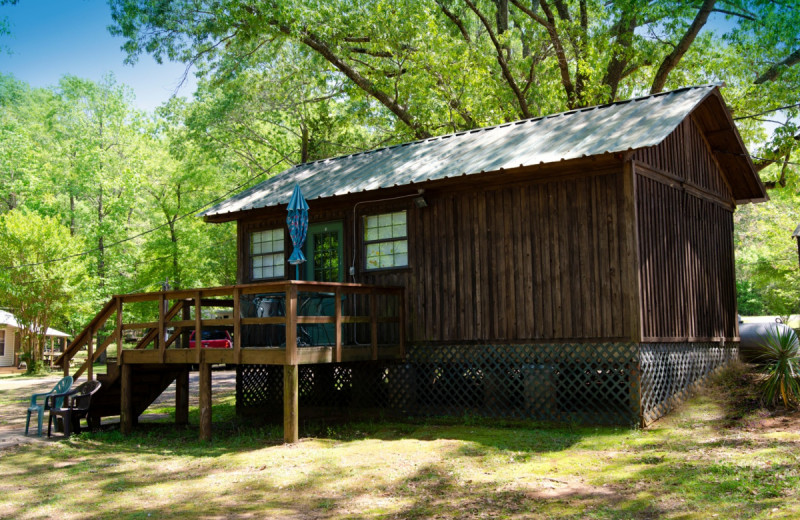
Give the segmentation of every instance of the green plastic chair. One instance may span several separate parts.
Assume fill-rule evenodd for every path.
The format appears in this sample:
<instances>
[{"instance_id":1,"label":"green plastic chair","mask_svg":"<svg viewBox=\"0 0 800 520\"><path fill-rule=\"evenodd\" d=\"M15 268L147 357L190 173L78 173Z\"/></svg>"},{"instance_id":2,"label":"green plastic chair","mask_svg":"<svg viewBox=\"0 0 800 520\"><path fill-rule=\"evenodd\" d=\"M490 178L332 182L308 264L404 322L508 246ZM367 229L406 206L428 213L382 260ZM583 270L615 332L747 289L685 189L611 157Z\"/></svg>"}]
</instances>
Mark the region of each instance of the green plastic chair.
<instances>
[{"instance_id":1,"label":"green plastic chair","mask_svg":"<svg viewBox=\"0 0 800 520\"><path fill-rule=\"evenodd\" d=\"M47 397L54 394L62 394L68 391L73 382L72 376L64 376L51 391L44 393L33 394L27 412L25 435L28 435L31 416L32 412L36 412L38 417L38 424L37 435L42 436L43 417L47 401ZM54 404L55 408L61 408L64 398L59 396ZM43 397L42 404L38 404L37 400Z\"/></svg>"}]
</instances>

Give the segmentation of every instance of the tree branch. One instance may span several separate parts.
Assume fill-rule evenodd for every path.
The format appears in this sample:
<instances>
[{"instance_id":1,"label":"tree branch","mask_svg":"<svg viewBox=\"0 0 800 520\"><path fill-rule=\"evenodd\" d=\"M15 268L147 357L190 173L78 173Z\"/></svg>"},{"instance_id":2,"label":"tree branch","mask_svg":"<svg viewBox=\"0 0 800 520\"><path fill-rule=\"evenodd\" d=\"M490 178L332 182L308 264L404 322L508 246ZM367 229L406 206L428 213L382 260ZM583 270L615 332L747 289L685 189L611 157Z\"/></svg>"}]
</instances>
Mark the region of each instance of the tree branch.
<instances>
[{"instance_id":1,"label":"tree branch","mask_svg":"<svg viewBox=\"0 0 800 520\"><path fill-rule=\"evenodd\" d=\"M510 0L513 5L533 20L543 26L547 31L556 54L559 69L561 76L561 82L567 96L567 103L569 108L574 108L576 101L576 92L570 76L568 64L564 48L557 31L552 13L544 0L540 0L540 4L548 19L543 18L518 0Z\"/></svg>"},{"instance_id":2,"label":"tree branch","mask_svg":"<svg viewBox=\"0 0 800 520\"><path fill-rule=\"evenodd\" d=\"M470 36L463 22L456 14L451 11L443 4L441 0L435 0L437 5L438 5L443 13L458 28L466 42L471 42Z\"/></svg>"},{"instance_id":3,"label":"tree branch","mask_svg":"<svg viewBox=\"0 0 800 520\"><path fill-rule=\"evenodd\" d=\"M408 110L383 91L374 86L372 82L363 76L356 70L345 62L331 50L327 43L307 30L303 30L297 39L315 51L349 78L357 86L385 106L412 130L417 139L424 139L430 137L429 133L415 120ZM273 23L280 31L288 36L294 36L290 28L284 25Z\"/></svg>"},{"instance_id":4,"label":"tree branch","mask_svg":"<svg viewBox=\"0 0 800 520\"><path fill-rule=\"evenodd\" d=\"M488 20L484 15L471 0L463 0L467 5L478 17L485 28L495 48L497 60L501 68L502 74L513 91L519 104L521 112L524 118L530 118L530 113L526 99L516 82L509 68L504 55L504 48L498 40Z\"/></svg>"},{"instance_id":5,"label":"tree branch","mask_svg":"<svg viewBox=\"0 0 800 520\"><path fill-rule=\"evenodd\" d=\"M655 94L663 91L665 85L669 75L673 69L677 66L681 59L688 50L698 34L707 21L717 0L705 0L698 11L696 17L672 52L667 55L662 62L654 78L650 93Z\"/></svg>"},{"instance_id":6,"label":"tree branch","mask_svg":"<svg viewBox=\"0 0 800 520\"><path fill-rule=\"evenodd\" d=\"M779 62L773 65L753 82L756 84L762 84L776 79L785 68L788 68L800 63L800 48L793 52L788 56Z\"/></svg>"}]
</instances>

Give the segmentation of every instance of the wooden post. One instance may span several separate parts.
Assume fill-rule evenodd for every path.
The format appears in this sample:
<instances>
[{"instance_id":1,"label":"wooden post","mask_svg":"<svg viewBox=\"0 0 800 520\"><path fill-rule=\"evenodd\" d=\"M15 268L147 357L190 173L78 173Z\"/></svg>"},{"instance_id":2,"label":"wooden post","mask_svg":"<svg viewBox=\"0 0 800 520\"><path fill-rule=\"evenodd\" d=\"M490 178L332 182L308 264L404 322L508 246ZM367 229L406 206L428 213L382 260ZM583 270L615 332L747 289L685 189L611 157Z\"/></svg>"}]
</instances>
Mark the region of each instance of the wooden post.
<instances>
[{"instance_id":1,"label":"wooden post","mask_svg":"<svg viewBox=\"0 0 800 520\"><path fill-rule=\"evenodd\" d=\"M187 369L179 372L175 382L176 388L175 396L176 400L175 409L175 419L176 425L181 426L188 425L189 405L189 370Z\"/></svg>"},{"instance_id":2,"label":"wooden post","mask_svg":"<svg viewBox=\"0 0 800 520\"><path fill-rule=\"evenodd\" d=\"M337 286L334 293L335 305L335 356L334 358L337 363L341 362L342 354L342 316L341 287Z\"/></svg>"},{"instance_id":3,"label":"wooden post","mask_svg":"<svg viewBox=\"0 0 800 520\"><path fill-rule=\"evenodd\" d=\"M241 364L241 312L240 308L241 290L239 287L235 287L233 291L233 334L234 362L236 364Z\"/></svg>"},{"instance_id":4,"label":"wooden post","mask_svg":"<svg viewBox=\"0 0 800 520\"><path fill-rule=\"evenodd\" d=\"M161 362L165 364L166 358L165 322L165 306L168 304L163 290L159 296L158 303L159 307L158 312L158 340L157 344L159 348L160 354Z\"/></svg>"},{"instance_id":5,"label":"wooden post","mask_svg":"<svg viewBox=\"0 0 800 520\"><path fill-rule=\"evenodd\" d=\"M191 307L188 299L184 299L182 305L182 321L189 321L191 318ZM182 340L181 348L188 349L189 345L190 329L188 328L183 328L182 333L181 342Z\"/></svg>"},{"instance_id":6,"label":"wooden post","mask_svg":"<svg viewBox=\"0 0 800 520\"><path fill-rule=\"evenodd\" d=\"M196 291L194 296L195 300L195 355L196 363L200 365L201 360L202 340L201 306L201 295L200 291Z\"/></svg>"},{"instance_id":7,"label":"wooden post","mask_svg":"<svg viewBox=\"0 0 800 520\"><path fill-rule=\"evenodd\" d=\"M370 320L371 342L371 360L378 360L378 318L377 295L377 291L373 288L369 292L370 304Z\"/></svg>"},{"instance_id":8,"label":"wooden post","mask_svg":"<svg viewBox=\"0 0 800 520\"><path fill-rule=\"evenodd\" d=\"M299 441L298 400L298 365L284 365L283 389L284 397L284 441L287 443L293 443Z\"/></svg>"},{"instance_id":9,"label":"wooden post","mask_svg":"<svg viewBox=\"0 0 800 520\"><path fill-rule=\"evenodd\" d=\"M117 363L119 367L122 354L123 346L123 303L121 298L116 298L116 328L115 328L117 348Z\"/></svg>"},{"instance_id":10,"label":"wooden post","mask_svg":"<svg viewBox=\"0 0 800 520\"><path fill-rule=\"evenodd\" d=\"M286 303L285 307L286 311L286 328L285 335L286 339L285 356L285 365L295 365L297 362L297 296L298 292L296 286L290 284L285 293Z\"/></svg>"},{"instance_id":11,"label":"wooden post","mask_svg":"<svg viewBox=\"0 0 800 520\"><path fill-rule=\"evenodd\" d=\"M121 386L120 409L120 431L123 435L127 435L131 433L134 421L133 416L132 369L131 364L123 364L121 367Z\"/></svg>"},{"instance_id":12,"label":"wooden post","mask_svg":"<svg viewBox=\"0 0 800 520\"><path fill-rule=\"evenodd\" d=\"M639 273L639 254L638 220L636 205L636 185L635 178L637 173L628 153L625 158L625 162L623 166L623 185L624 197L623 206L625 218L622 224L624 231L623 252L624 265L621 270L622 278L622 291L624 300L627 305L627 312L630 316L630 328L628 332L632 342L638 343L642 341L642 330L641 326L643 308L641 302L641 293Z\"/></svg>"},{"instance_id":13,"label":"wooden post","mask_svg":"<svg viewBox=\"0 0 800 520\"><path fill-rule=\"evenodd\" d=\"M90 330L88 343L87 348L87 380L92 382L93 378L93 367L94 347L95 331L93 327Z\"/></svg>"},{"instance_id":14,"label":"wooden post","mask_svg":"<svg viewBox=\"0 0 800 520\"><path fill-rule=\"evenodd\" d=\"M202 361L199 366L199 406L200 424L199 439L205 441L210 441L212 437L212 396L211 385L212 381L211 372L211 365L205 362L205 356L202 356Z\"/></svg>"}]
</instances>

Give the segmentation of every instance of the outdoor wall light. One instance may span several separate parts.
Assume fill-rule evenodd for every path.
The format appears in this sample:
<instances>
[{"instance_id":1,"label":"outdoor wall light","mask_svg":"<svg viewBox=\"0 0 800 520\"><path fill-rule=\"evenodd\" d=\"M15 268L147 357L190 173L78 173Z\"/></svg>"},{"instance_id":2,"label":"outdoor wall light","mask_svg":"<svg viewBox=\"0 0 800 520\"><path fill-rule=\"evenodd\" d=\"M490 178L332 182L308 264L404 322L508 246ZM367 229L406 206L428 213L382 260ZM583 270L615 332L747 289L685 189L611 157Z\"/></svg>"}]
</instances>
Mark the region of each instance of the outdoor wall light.
<instances>
[{"instance_id":1,"label":"outdoor wall light","mask_svg":"<svg viewBox=\"0 0 800 520\"><path fill-rule=\"evenodd\" d=\"M424 196L420 195L420 196L414 198L413 201L416 207L419 208L425 208L428 206L427 202L424 197Z\"/></svg>"}]
</instances>

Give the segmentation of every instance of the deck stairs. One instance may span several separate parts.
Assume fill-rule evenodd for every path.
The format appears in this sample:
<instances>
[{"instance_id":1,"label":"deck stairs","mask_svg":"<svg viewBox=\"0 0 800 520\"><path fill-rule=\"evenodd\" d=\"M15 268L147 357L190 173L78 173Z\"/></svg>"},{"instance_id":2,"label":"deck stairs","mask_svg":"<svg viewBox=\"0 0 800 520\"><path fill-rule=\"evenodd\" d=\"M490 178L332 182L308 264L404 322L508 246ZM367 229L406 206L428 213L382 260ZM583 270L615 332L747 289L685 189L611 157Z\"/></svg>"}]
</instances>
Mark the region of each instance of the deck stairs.
<instances>
[{"instance_id":1,"label":"deck stairs","mask_svg":"<svg viewBox=\"0 0 800 520\"><path fill-rule=\"evenodd\" d=\"M163 367L133 367L136 376L132 378L132 393L134 417L141 415L176 379L181 371ZM93 396L90 407L89 416L96 420L104 417L120 415L121 395L121 378L117 363L108 363L107 374L99 374L95 377L102 383L101 389Z\"/></svg>"}]
</instances>

